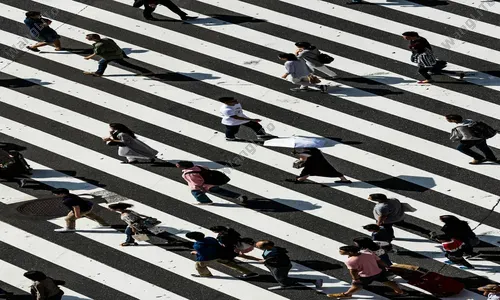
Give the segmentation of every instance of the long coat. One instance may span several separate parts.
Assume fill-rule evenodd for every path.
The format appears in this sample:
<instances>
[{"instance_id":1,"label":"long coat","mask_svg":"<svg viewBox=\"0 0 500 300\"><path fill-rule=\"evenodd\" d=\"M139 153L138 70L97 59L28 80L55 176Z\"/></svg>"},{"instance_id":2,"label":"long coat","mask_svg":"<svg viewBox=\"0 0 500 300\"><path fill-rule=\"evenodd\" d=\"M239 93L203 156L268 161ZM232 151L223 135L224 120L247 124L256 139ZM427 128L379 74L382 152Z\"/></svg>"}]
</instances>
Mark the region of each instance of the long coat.
<instances>
[{"instance_id":1,"label":"long coat","mask_svg":"<svg viewBox=\"0 0 500 300\"><path fill-rule=\"evenodd\" d=\"M151 158L155 157L158 153L158 151L150 147L143 142L133 137L126 133L118 133L117 136L125 146L119 146L118 155L128 157L139 158L137 159L146 158Z\"/></svg>"}]
</instances>

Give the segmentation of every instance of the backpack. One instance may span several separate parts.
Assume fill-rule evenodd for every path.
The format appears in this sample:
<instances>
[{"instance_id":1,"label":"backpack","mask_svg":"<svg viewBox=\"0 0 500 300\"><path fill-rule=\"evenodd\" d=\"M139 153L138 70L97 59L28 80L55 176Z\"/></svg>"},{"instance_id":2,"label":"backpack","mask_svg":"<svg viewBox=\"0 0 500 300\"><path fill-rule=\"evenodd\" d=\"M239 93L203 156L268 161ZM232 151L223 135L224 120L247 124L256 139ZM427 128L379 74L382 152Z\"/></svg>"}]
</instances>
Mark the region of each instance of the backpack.
<instances>
[{"instance_id":1,"label":"backpack","mask_svg":"<svg viewBox=\"0 0 500 300\"><path fill-rule=\"evenodd\" d=\"M493 137L497 134L497 130L494 129L490 126L483 122L479 121L480 122L475 122L470 128L472 135L475 137L483 139L488 139Z\"/></svg>"},{"instance_id":2,"label":"backpack","mask_svg":"<svg viewBox=\"0 0 500 300\"><path fill-rule=\"evenodd\" d=\"M204 184L215 185L222 185L227 184L230 180L230 179L227 175L222 172L214 170L207 169L200 167L201 171L189 172L186 174L193 173L199 173L203 179L204 180Z\"/></svg>"},{"instance_id":3,"label":"backpack","mask_svg":"<svg viewBox=\"0 0 500 300\"><path fill-rule=\"evenodd\" d=\"M318 60L323 64L328 64L334 61L334 58L326 54L321 53L321 54L318 55Z\"/></svg>"}]
</instances>

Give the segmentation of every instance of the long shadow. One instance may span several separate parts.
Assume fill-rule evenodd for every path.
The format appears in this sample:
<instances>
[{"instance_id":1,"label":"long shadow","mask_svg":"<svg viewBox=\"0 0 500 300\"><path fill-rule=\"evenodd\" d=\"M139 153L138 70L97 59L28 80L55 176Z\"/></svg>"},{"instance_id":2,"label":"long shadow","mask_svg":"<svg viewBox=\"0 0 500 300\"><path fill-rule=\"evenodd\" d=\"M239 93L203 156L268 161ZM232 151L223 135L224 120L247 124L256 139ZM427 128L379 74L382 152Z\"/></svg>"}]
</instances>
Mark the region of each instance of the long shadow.
<instances>
[{"instance_id":1,"label":"long shadow","mask_svg":"<svg viewBox=\"0 0 500 300\"><path fill-rule=\"evenodd\" d=\"M127 54L138 53L145 53L149 51L147 50L135 50L131 48L122 48L122 50L125 54L129 55Z\"/></svg>"},{"instance_id":2,"label":"long shadow","mask_svg":"<svg viewBox=\"0 0 500 300\"><path fill-rule=\"evenodd\" d=\"M20 78L15 78L17 79L0 79L0 86L8 88L22 88L29 87L37 85L43 86L51 84L50 82L45 82L39 79L31 78L24 79Z\"/></svg>"},{"instance_id":3,"label":"long shadow","mask_svg":"<svg viewBox=\"0 0 500 300\"><path fill-rule=\"evenodd\" d=\"M414 0L410 2L414 2L416 4L414 5L416 8L417 4L418 4L431 7L447 5L449 5L449 3L445 1L438 0L424 1L423 1ZM379 4L363 2L361 4L373 6L385 6L398 5L399 3L399 1L395 0L397 1L392 1L388 3L383 3Z\"/></svg>"},{"instance_id":4,"label":"long shadow","mask_svg":"<svg viewBox=\"0 0 500 300\"><path fill-rule=\"evenodd\" d=\"M382 180L378 180L366 181L365 183L376 186L386 189L395 190L402 190L407 191L424 192L428 190L429 189L422 186L414 184L397 177L392 177Z\"/></svg>"},{"instance_id":5,"label":"long shadow","mask_svg":"<svg viewBox=\"0 0 500 300\"><path fill-rule=\"evenodd\" d=\"M277 202L268 199L262 198L254 198L249 200L245 205L245 207L253 209L260 211L271 212L280 212L278 213L294 212L298 210L298 209L292 207L299 207L301 211L318 209L322 207L306 201L295 200L285 199L279 199L284 201L291 206L281 204Z\"/></svg>"},{"instance_id":6,"label":"long shadow","mask_svg":"<svg viewBox=\"0 0 500 300\"><path fill-rule=\"evenodd\" d=\"M69 52L73 54L91 54L93 53L93 49L91 48L62 48L62 50L60 51L40 51L41 54L68 54L68 52Z\"/></svg>"},{"instance_id":7,"label":"long shadow","mask_svg":"<svg viewBox=\"0 0 500 300\"><path fill-rule=\"evenodd\" d=\"M417 80L405 80L404 78L385 76L370 75L366 75L366 77L345 78L341 81L360 83L372 85L380 85L380 86L388 84L409 83L413 83ZM383 79L388 83L381 83L377 81L373 80L371 80L369 76L379 79Z\"/></svg>"},{"instance_id":8,"label":"long shadow","mask_svg":"<svg viewBox=\"0 0 500 300\"><path fill-rule=\"evenodd\" d=\"M218 79L221 77L215 77L210 74L206 73L179 73L169 72L167 73L158 73L147 77L146 80L170 81L196 81L214 79ZM189 74L189 76L183 75L185 74ZM191 76L195 76L195 78L189 77Z\"/></svg>"},{"instance_id":9,"label":"long shadow","mask_svg":"<svg viewBox=\"0 0 500 300\"><path fill-rule=\"evenodd\" d=\"M303 265L315 270L320 271L335 270L344 268L343 267L343 266L339 264L333 264L328 262L316 260L297 260L296 263Z\"/></svg>"},{"instance_id":10,"label":"long shadow","mask_svg":"<svg viewBox=\"0 0 500 300\"><path fill-rule=\"evenodd\" d=\"M341 138L335 137L324 137L330 139L337 142L347 145L358 145L363 143L359 141L345 141Z\"/></svg>"},{"instance_id":11,"label":"long shadow","mask_svg":"<svg viewBox=\"0 0 500 300\"><path fill-rule=\"evenodd\" d=\"M4 142L0 142L0 149L2 149L6 151L22 151L27 150L27 147L20 145L12 143Z\"/></svg>"},{"instance_id":12,"label":"long shadow","mask_svg":"<svg viewBox=\"0 0 500 300\"><path fill-rule=\"evenodd\" d=\"M250 23L256 23L267 22L267 20L261 19L257 19L252 17L244 16L229 15L219 14L210 14L210 18L202 18L194 20L189 21L189 23L194 24L202 24L216 26L225 24L225 22L235 24ZM219 22L223 20L224 22Z\"/></svg>"}]
</instances>

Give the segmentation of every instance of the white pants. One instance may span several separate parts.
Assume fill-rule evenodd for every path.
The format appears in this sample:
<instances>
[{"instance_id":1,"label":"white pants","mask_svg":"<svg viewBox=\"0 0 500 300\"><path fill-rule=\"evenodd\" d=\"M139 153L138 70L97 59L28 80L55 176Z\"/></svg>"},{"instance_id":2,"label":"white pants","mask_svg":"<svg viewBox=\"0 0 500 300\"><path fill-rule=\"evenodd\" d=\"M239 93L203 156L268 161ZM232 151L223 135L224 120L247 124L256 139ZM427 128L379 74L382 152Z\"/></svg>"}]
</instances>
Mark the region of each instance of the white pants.
<instances>
[{"instance_id":1,"label":"white pants","mask_svg":"<svg viewBox=\"0 0 500 300\"><path fill-rule=\"evenodd\" d=\"M335 77L338 76L335 72L331 70L324 65L318 67L308 64L307 65L312 71L317 70L331 77Z\"/></svg>"},{"instance_id":2,"label":"white pants","mask_svg":"<svg viewBox=\"0 0 500 300\"><path fill-rule=\"evenodd\" d=\"M305 76L301 77L289 77L292 79L290 79L292 83L300 85L301 88L304 88L308 86L314 86L314 84L311 84L309 81L308 76Z\"/></svg>"}]
</instances>

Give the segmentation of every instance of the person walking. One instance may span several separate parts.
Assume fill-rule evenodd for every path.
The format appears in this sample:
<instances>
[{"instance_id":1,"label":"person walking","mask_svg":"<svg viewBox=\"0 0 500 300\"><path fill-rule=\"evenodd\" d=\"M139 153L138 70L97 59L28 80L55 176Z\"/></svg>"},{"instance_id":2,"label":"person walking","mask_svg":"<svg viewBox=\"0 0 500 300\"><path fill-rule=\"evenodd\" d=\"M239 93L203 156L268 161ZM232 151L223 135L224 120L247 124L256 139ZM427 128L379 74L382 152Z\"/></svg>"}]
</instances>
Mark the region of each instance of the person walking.
<instances>
[{"instance_id":1,"label":"person walking","mask_svg":"<svg viewBox=\"0 0 500 300\"><path fill-rule=\"evenodd\" d=\"M394 232L393 225L397 225L407 229L413 230L424 234L430 236L431 231L420 227L416 225L411 224L404 221L405 215L405 211L403 206L399 200L394 198L388 199L386 195L377 193L369 195L368 200L372 201L377 202L373 210L374 217L377 222L377 225L383 227L394 240Z\"/></svg>"},{"instance_id":2,"label":"person walking","mask_svg":"<svg viewBox=\"0 0 500 300\"><path fill-rule=\"evenodd\" d=\"M145 68L132 64L124 60L125 56L126 56L124 52L112 39L106 38L102 38L97 34L94 33L86 35L86 39L90 41L94 42L93 47L93 54L92 54L83 58L86 60L89 60L96 56L100 56L101 58L98 63L98 67L97 71L93 72L84 72L85 75L90 75L99 77L103 76L108 64L111 62L115 62L125 67L127 67L138 71L142 73L139 75L146 76L153 75L153 73Z\"/></svg>"},{"instance_id":3,"label":"person walking","mask_svg":"<svg viewBox=\"0 0 500 300\"><path fill-rule=\"evenodd\" d=\"M391 266L393 264L392 263L389 256L386 252L380 245L376 243L371 239L367 237L361 237L353 239L354 244L358 247L359 247L361 252L364 253L369 253L374 254L382 260L387 266Z\"/></svg>"},{"instance_id":4,"label":"person walking","mask_svg":"<svg viewBox=\"0 0 500 300\"><path fill-rule=\"evenodd\" d=\"M459 268L464 269L474 269L474 267L463 257L465 253L464 249L466 246L464 242L460 240L452 238L444 234L435 236L435 240L441 243L444 251L445 251L445 256L450 260L444 263L451 264L460 264L464 266Z\"/></svg>"},{"instance_id":5,"label":"person walking","mask_svg":"<svg viewBox=\"0 0 500 300\"><path fill-rule=\"evenodd\" d=\"M448 122L457 124L457 126L452 129L450 137L451 141L458 141L459 143L457 150L473 158L473 160L469 163L474 165L489 161L498 163L499 161L487 144L486 138L478 137L473 127L478 123L469 118L464 120L462 116L454 114L447 114L445 117ZM481 151L484 155L484 156L472 150L471 147L475 147Z\"/></svg>"},{"instance_id":6,"label":"person walking","mask_svg":"<svg viewBox=\"0 0 500 300\"><path fill-rule=\"evenodd\" d=\"M126 158L126 161L121 163L136 164L145 160L151 163L155 161L158 150L153 149L143 142L136 138L135 133L126 126L120 123L109 123L110 132L110 136L102 139L110 146L117 145L118 147L118 155Z\"/></svg>"},{"instance_id":7,"label":"person walking","mask_svg":"<svg viewBox=\"0 0 500 300\"><path fill-rule=\"evenodd\" d=\"M173 12L177 14L183 20L187 20L196 19L197 17L188 16L187 13L184 12L176 5L170 0L135 0L133 6L137 8L144 6L143 15L145 19L154 21L157 20L152 14L155 10L158 5L164 5Z\"/></svg>"},{"instance_id":8,"label":"person walking","mask_svg":"<svg viewBox=\"0 0 500 300\"><path fill-rule=\"evenodd\" d=\"M307 42L296 42L295 45L297 48L295 54L298 59L304 60L307 66L312 73L316 70L321 72L329 76L329 79L333 80L337 79L338 75L336 73L325 66L326 61L322 61L322 57L325 57L325 55L321 53L317 47L312 45Z\"/></svg>"},{"instance_id":9,"label":"person walking","mask_svg":"<svg viewBox=\"0 0 500 300\"><path fill-rule=\"evenodd\" d=\"M393 251L392 242L393 237L392 236L386 229L376 224L369 224L362 227L366 230L370 232L371 232L371 237L373 241L379 245L387 252Z\"/></svg>"},{"instance_id":10,"label":"person walking","mask_svg":"<svg viewBox=\"0 0 500 300\"><path fill-rule=\"evenodd\" d=\"M444 224L441 230L448 237L462 241L464 243L463 250L466 255L467 253L467 258L471 258L480 254L475 252L472 250L475 246L479 245L480 241L470 227L466 221L459 220L457 217L449 215L444 215L439 218Z\"/></svg>"},{"instance_id":11,"label":"person walking","mask_svg":"<svg viewBox=\"0 0 500 300\"><path fill-rule=\"evenodd\" d=\"M40 41L32 46L27 46L28 49L35 52L40 52L39 48L48 45L53 45L56 51L62 50L60 39L60 37L54 29L50 28L51 20L42 17L41 13L37 11L29 11L25 13L26 17L24 21L25 25L29 28L30 34L36 39Z\"/></svg>"},{"instance_id":12,"label":"person walking","mask_svg":"<svg viewBox=\"0 0 500 300\"><path fill-rule=\"evenodd\" d=\"M424 38L419 36L418 32L409 31L402 34L404 39L410 42L409 47L412 52L411 61L418 64L418 73L423 76L425 80L419 81L417 82L420 84L430 83L433 82L431 75L429 75L429 71L435 74L442 74L442 73L459 76L462 80L466 74L462 72L448 71L443 70L446 66L446 62L444 61L437 60L434 55L432 48L429 42Z\"/></svg>"},{"instance_id":13,"label":"person walking","mask_svg":"<svg viewBox=\"0 0 500 300\"><path fill-rule=\"evenodd\" d=\"M207 193L212 193L220 196L238 200L243 203L244 203L248 200L247 196L222 188L218 185L210 184L205 183L205 179L202 174L205 172L210 170L200 166L195 165L191 162L187 161L179 161L176 165L176 167L182 169L182 175L183 179L187 182L193 196L199 202L195 204L203 205L214 204L206 194Z\"/></svg>"},{"instance_id":14,"label":"person walking","mask_svg":"<svg viewBox=\"0 0 500 300\"><path fill-rule=\"evenodd\" d=\"M267 138L272 136L266 133L263 127L259 123L262 121L259 119L252 119L247 117L243 112L242 107L238 100L233 97L222 97L218 100L224 104L220 107L220 112L222 115L222 119L221 123L226 127L225 133L226 141L237 141L238 139L236 135L242 125L252 129L255 133L258 139L262 139Z\"/></svg>"},{"instance_id":15,"label":"person walking","mask_svg":"<svg viewBox=\"0 0 500 300\"><path fill-rule=\"evenodd\" d=\"M242 238L240 234L234 229L223 226L214 226L209 229L213 232L217 234L216 238L220 244L223 248L223 252L227 253L227 254L231 259L237 256L247 259L254 260L258 260L260 259L244 254L253 250L255 242L250 238Z\"/></svg>"},{"instance_id":16,"label":"person walking","mask_svg":"<svg viewBox=\"0 0 500 300\"><path fill-rule=\"evenodd\" d=\"M369 253L361 253L359 247L355 246L343 246L339 248L339 253L349 257L345 263L352 277L352 286L345 292L341 293L327 294L328 297L340 299L347 298L351 298L354 293L358 292L375 281L380 282L389 287L392 288L397 296L402 296L406 293L401 289L397 283L388 279L388 272L386 271L387 265L384 264L380 258L373 254Z\"/></svg>"},{"instance_id":17,"label":"person walking","mask_svg":"<svg viewBox=\"0 0 500 300\"><path fill-rule=\"evenodd\" d=\"M109 226L109 224L103 219L92 211L94 205L91 201L83 199L76 195L70 193L68 189L62 188L58 188L51 191L54 195L63 199L63 203L69 210L69 212L65 218L66 226L65 228L56 229L53 231L60 232L74 232L75 230L76 220L80 218L85 217L92 220L98 222L102 226Z\"/></svg>"},{"instance_id":18,"label":"person walking","mask_svg":"<svg viewBox=\"0 0 500 300\"><path fill-rule=\"evenodd\" d=\"M25 179L21 177L24 174L30 174L29 170L25 168L21 168L22 164L18 164L15 156L8 152L0 148L0 178L5 180L8 182L16 182L20 188L24 187L25 183Z\"/></svg>"},{"instance_id":19,"label":"person walking","mask_svg":"<svg viewBox=\"0 0 500 300\"><path fill-rule=\"evenodd\" d=\"M488 284L488 285L481 287L478 288L478 292L479 291L483 292L483 295L489 297L486 299L491 300L500 300L500 286L496 284Z\"/></svg>"},{"instance_id":20,"label":"person walking","mask_svg":"<svg viewBox=\"0 0 500 300\"><path fill-rule=\"evenodd\" d=\"M308 76L312 73L308 68L304 60L299 60L295 54L291 53L280 53L278 56L279 59L285 61L284 67L285 65L286 73L280 77L286 80L289 75L292 83L296 84L301 86L298 88L291 88L290 91L306 91L310 90L308 86L317 86L322 93L327 93L328 89L328 85L319 85L311 82L311 78L315 78Z\"/></svg>"},{"instance_id":21,"label":"person walking","mask_svg":"<svg viewBox=\"0 0 500 300\"><path fill-rule=\"evenodd\" d=\"M195 267L198 272L198 275L192 274L196 277L212 277L213 275L207 267L215 263L219 263L243 274L237 277L243 280L260 276L258 274L248 269L241 266L232 259L222 254L221 246L215 238L211 237L206 237L202 232L190 232L185 235L189 239L195 240L193 247L194 251L191 252L192 255L196 255L196 262Z\"/></svg>"},{"instance_id":22,"label":"person walking","mask_svg":"<svg viewBox=\"0 0 500 300\"><path fill-rule=\"evenodd\" d=\"M43 272L39 271L29 271L25 273L24 272L23 276L33 281L33 283L30 288L31 293L34 300L61 300L64 294L64 292L57 286L66 284L65 282L60 280L55 280L51 278L46 276Z\"/></svg>"},{"instance_id":23,"label":"person walking","mask_svg":"<svg viewBox=\"0 0 500 300\"><path fill-rule=\"evenodd\" d=\"M352 183L344 175L336 170L328 161L323 155L319 149L315 148L307 148L300 152L299 153L299 159L300 163L299 167L303 168L299 176L295 178L293 182L297 183L305 181L309 176L334 177L338 177L341 179L338 181L334 181L337 183Z\"/></svg>"},{"instance_id":24,"label":"person walking","mask_svg":"<svg viewBox=\"0 0 500 300\"><path fill-rule=\"evenodd\" d=\"M258 261L265 263L263 264L268 268L275 280L279 283L281 288L295 287L302 283L310 283L314 284L316 289L321 289L324 280L320 279L290 278L289 273L292 267L291 261L287 253L289 252L284 248L275 246L274 242L267 240L260 240L255 245L256 248L263 250L263 259Z\"/></svg>"}]
</instances>

